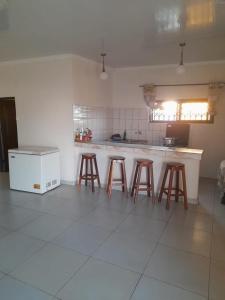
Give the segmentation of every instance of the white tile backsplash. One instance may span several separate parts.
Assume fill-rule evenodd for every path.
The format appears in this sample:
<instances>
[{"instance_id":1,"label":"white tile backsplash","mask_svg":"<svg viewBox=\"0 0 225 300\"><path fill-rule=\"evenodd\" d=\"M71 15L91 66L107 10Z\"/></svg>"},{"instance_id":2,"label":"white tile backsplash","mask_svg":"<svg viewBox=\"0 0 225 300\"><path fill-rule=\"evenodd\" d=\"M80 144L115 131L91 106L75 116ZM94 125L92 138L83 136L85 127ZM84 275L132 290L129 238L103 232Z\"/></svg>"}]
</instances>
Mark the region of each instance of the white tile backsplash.
<instances>
[{"instance_id":1,"label":"white tile backsplash","mask_svg":"<svg viewBox=\"0 0 225 300\"><path fill-rule=\"evenodd\" d=\"M98 140L109 139L113 133L120 133L122 137L126 129L127 137L128 139L132 139L147 140L151 144L158 145L162 144L162 140L166 133L166 124L162 123L149 123L148 118L148 112L147 108L142 109L132 108L114 108L98 107L90 106L74 105L73 107L74 133L78 127L88 128L92 130L93 134L93 139Z\"/></svg>"}]
</instances>

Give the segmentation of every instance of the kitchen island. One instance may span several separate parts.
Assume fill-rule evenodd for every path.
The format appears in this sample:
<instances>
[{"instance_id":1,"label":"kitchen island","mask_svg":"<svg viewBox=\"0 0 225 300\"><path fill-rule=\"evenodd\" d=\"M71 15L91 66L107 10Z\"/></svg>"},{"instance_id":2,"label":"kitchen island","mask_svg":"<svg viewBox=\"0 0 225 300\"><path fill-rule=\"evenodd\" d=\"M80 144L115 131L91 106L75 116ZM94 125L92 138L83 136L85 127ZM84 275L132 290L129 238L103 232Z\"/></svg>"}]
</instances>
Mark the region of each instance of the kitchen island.
<instances>
[{"instance_id":1,"label":"kitchen island","mask_svg":"<svg viewBox=\"0 0 225 300\"><path fill-rule=\"evenodd\" d=\"M165 169L166 162L179 162L185 164L186 172L187 189L188 197L188 202L194 204L198 204L198 196L199 178L200 164L203 153L203 150L197 149L175 147L153 146L146 144L132 144L119 142L101 141L93 141L85 143L79 142L75 142L75 156L76 176L75 180L77 181L79 172L81 152L89 152L96 153L101 183L103 187L106 183L108 170L109 158L110 156L115 155L123 156L127 159L125 160L128 186L129 189L132 182L135 163L136 159L151 159L154 163L154 174L155 190L157 194L160 188ZM117 169L114 176L117 176ZM143 171L143 176L145 175Z\"/></svg>"}]
</instances>

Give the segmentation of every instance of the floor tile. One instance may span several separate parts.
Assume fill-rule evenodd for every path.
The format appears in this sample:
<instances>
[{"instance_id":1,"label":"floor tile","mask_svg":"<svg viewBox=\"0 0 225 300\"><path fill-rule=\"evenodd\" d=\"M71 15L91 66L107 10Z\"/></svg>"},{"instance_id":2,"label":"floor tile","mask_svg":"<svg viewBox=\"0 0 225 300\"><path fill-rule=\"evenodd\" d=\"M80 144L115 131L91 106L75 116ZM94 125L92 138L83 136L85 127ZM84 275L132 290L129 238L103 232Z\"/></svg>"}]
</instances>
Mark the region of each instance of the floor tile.
<instances>
[{"instance_id":1,"label":"floor tile","mask_svg":"<svg viewBox=\"0 0 225 300\"><path fill-rule=\"evenodd\" d=\"M210 256L211 240L211 234L202 230L198 230L193 227L187 227L179 226L176 224L169 224L163 234L162 238L160 239L160 243L173 247L177 249L193 252L193 253L201 255L208 257Z\"/></svg>"},{"instance_id":2,"label":"floor tile","mask_svg":"<svg viewBox=\"0 0 225 300\"><path fill-rule=\"evenodd\" d=\"M5 275L4 274L0 272L0 279L2 279Z\"/></svg>"},{"instance_id":3,"label":"floor tile","mask_svg":"<svg viewBox=\"0 0 225 300\"><path fill-rule=\"evenodd\" d=\"M44 247L32 257L14 271L12 275L19 279L53 295L54 295L78 269L88 258L74 251L53 245L49 244Z\"/></svg>"},{"instance_id":4,"label":"floor tile","mask_svg":"<svg viewBox=\"0 0 225 300\"><path fill-rule=\"evenodd\" d=\"M9 277L4 277L0 282L0 296L2 300L53 300L53 297L48 295L45 293L39 290L29 286L23 283Z\"/></svg>"},{"instance_id":5,"label":"floor tile","mask_svg":"<svg viewBox=\"0 0 225 300\"><path fill-rule=\"evenodd\" d=\"M13 207L10 212L0 215L0 226L4 227L7 229L12 230L16 230L28 223L34 220L39 217L40 214L37 212L27 209L20 207Z\"/></svg>"},{"instance_id":6,"label":"floor tile","mask_svg":"<svg viewBox=\"0 0 225 300\"><path fill-rule=\"evenodd\" d=\"M37 199L37 194L25 192L19 191L9 190L9 189L5 191L4 196L5 200L9 205L21 207L20 206L24 207L23 206L23 205L26 200L28 201L32 201L33 199Z\"/></svg>"},{"instance_id":7,"label":"floor tile","mask_svg":"<svg viewBox=\"0 0 225 300\"><path fill-rule=\"evenodd\" d=\"M132 214L140 216L142 216L156 220L167 221L168 221L172 214L174 209L173 208L172 206L170 210L166 210L165 207L165 205L156 203L154 205L151 200L149 202L149 199L141 198L136 202L135 207L132 212Z\"/></svg>"},{"instance_id":8,"label":"floor tile","mask_svg":"<svg viewBox=\"0 0 225 300\"><path fill-rule=\"evenodd\" d=\"M45 241L50 241L57 237L60 234L65 231L65 229L69 227L73 223L72 220L46 214L33 221L22 228L21 227L21 232L22 232L28 235Z\"/></svg>"},{"instance_id":9,"label":"floor tile","mask_svg":"<svg viewBox=\"0 0 225 300\"><path fill-rule=\"evenodd\" d=\"M212 258L215 259L222 260L225 264L225 235L213 235L212 242Z\"/></svg>"},{"instance_id":10,"label":"floor tile","mask_svg":"<svg viewBox=\"0 0 225 300\"><path fill-rule=\"evenodd\" d=\"M150 255L153 251L156 245L156 241L153 239L143 239L136 236L131 235L114 233L108 240L104 242L102 246L98 249L94 256L95 257L103 260L117 265L133 271L142 273L150 257Z\"/></svg>"},{"instance_id":11,"label":"floor tile","mask_svg":"<svg viewBox=\"0 0 225 300\"><path fill-rule=\"evenodd\" d=\"M171 248L165 246L159 245L156 249L150 260L149 264L145 272L146 276L147 275L171 284L205 296L209 295L208 294L209 265L209 259L201 256L192 254L182 251Z\"/></svg>"},{"instance_id":12,"label":"floor tile","mask_svg":"<svg viewBox=\"0 0 225 300\"><path fill-rule=\"evenodd\" d=\"M168 211L165 206L165 205L160 204L156 203L154 206L154 208L151 215L151 219L164 221L168 222L167 221L170 219L173 212L174 211L173 206Z\"/></svg>"},{"instance_id":13,"label":"floor tile","mask_svg":"<svg viewBox=\"0 0 225 300\"><path fill-rule=\"evenodd\" d=\"M104 208L100 207L99 207L91 213L86 217L82 218L82 220L81 221L87 224L95 225L98 226L111 230L115 229L126 217L126 215L115 211L110 211Z\"/></svg>"},{"instance_id":14,"label":"floor tile","mask_svg":"<svg viewBox=\"0 0 225 300\"><path fill-rule=\"evenodd\" d=\"M63 199L74 200L78 202L82 202L86 204L96 204L105 199L106 198L106 194L104 188L103 190L96 188L95 193L92 193L90 186L86 187L82 185L80 191L77 187L73 186L65 185L63 185L55 191L54 196L58 197Z\"/></svg>"},{"instance_id":15,"label":"floor tile","mask_svg":"<svg viewBox=\"0 0 225 300\"><path fill-rule=\"evenodd\" d=\"M210 277L210 287L209 292L210 296L209 299L212 300L224 300L225 296L225 262L218 260L219 261L214 260L211 264Z\"/></svg>"},{"instance_id":16,"label":"floor tile","mask_svg":"<svg viewBox=\"0 0 225 300\"><path fill-rule=\"evenodd\" d=\"M153 220L150 218L143 217L141 216L129 215L123 223L121 223L117 229L118 234L119 233L128 234L132 234L144 238L142 239L146 239L154 237L155 239L159 239L164 229L165 229L166 223L162 221Z\"/></svg>"},{"instance_id":17,"label":"floor tile","mask_svg":"<svg viewBox=\"0 0 225 300\"><path fill-rule=\"evenodd\" d=\"M212 227L213 221L211 216L206 214L201 213L192 211L190 210L178 209L176 210L175 210L170 220L170 223L173 223L182 226L189 227L193 227L197 229L204 230L208 232L212 232Z\"/></svg>"},{"instance_id":18,"label":"floor tile","mask_svg":"<svg viewBox=\"0 0 225 300\"><path fill-rule=\"evenodd\" d=\"M44 242L24 235L20 233L12 233L0 239L0 269L4 272L9 272L13 270L31 256L44 245Z\"/></svg>"},{"instance_id":19,"label":"floor tile","mask_svg":"<svg viewBox=\"0 0 225 300\"><path fill-rule=\"evenodd\" d=\"M58 295L62 300L74 300L76 294L76 299L83 300L128 300L130 297L139 277L139 275L129 271L122 269L118 267L104 262L91 259L88 263L83 266L79 271L66 286L62 289Z\"/></svg>"},{"instance_id":20,"label":"floor tile","mask_svg":"<svg viewBox=\"0 0 225 300\"><path fill-rule=\"evenodd\" d=\"M2 228L0 228L0 239L9 233L6 229Z\"/></svg>"},{"instance_id":21,"label":"floor tile","mask_svg":"<svg viewBox=\"0 0 225 300\"><path fill-rule=\"evenodd\" d=\"M225 217L225 205L223 205L220 203L220 199L217 200L219 201L216 201L214 209L214 213L216 216L224 219Z\"/></svg>"},{"instance_id":22,"label":"floor tile","mask_svg":"<svg viewBox=\"0 0 225 300\"><path fill-rule=\"evenodd\" d=\"M55 207L57 204L62 202L62 200L49 195L49 193L46 194L42 195L41 195L34 198L28 199L23 200L22 206L25 208L36 210L42 212L47 212L51 209Z\"/></svg>"},{"instance_id":23,"label":"floor tile","mask_svg":"<svg viewBox=\"0 0 225 300\"><path fill-rule=\"evenodd\" d=\"M183 289L172 286L151 278L143 277L139 283L131 299L134 300L206 300L208 299L204 297L185 290Z\"/></svg>"},{"instance_id":24,"label":"floor tile","mask_svg":"<svg viewBox=\"0 0 225 300\"><path fill-rule=\"evenodd\" d=\"M112 232L104 228L98 226L79 223L80 222L75 222L72 226L67 229L67 230L54 240L54 244L55 243L64 247L73 249L78 251L86 255L89 255L95 251L109 235Z\"/></svg>"},{"instance_id":25,"label":"floor tile","mask_svg":"<svg viewBox=\"0 0 225 300\"><path fill-rule=\"evenodd\" d=\"M224 217L214 216L213 229L213 234L215 235L219 235L225 237L225 219Z\"/></svg>"},{"instance_id":26,"label":"floor tile","mask_svg":"<svg viewBox=\"0 0 225 300\"><path fill-rule=\"evenodd\" d=\"M87 203L83 201L77 201L73 199L66 199L60 198L60 199L57 204L46 210L46 212L50 213L57 216L65 217L70 218L74 220L76 220L81 217L83 217L89 214L96 208L96 203L92 202ZM56 199L58 197L54 197L56 201Z\"/></svg>"},{"instance_id":27,"label":"floor tile","mask_svg":"<svg viewBox=\"0 0 225 300\"><path fill-rule=\"evenodd\" d=\"M102 207L109 210L114 210L123 213L129 213L134 208L134 204L132 200L124 195L125 194L120 191L115 191L113 195L110 199L107 196L105 199L100 205Z\"/></svg>"}]
</instances>

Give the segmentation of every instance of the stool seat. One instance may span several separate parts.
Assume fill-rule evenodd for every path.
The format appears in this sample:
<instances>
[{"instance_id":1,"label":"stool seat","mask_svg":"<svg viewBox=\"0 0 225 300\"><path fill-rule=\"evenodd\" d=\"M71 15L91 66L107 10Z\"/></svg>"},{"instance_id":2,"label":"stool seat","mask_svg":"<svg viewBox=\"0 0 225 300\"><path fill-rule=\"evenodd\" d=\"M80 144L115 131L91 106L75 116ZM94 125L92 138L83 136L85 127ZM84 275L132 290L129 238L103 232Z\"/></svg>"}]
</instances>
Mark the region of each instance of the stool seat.
<instances>
[{"instance_id":1,"label":"stool seat","mask_svg":"<svg viewBox=\"0 0 225 300\"><path fill-rule=\"evenodd\" d=\"M165 173L163 179L158 200L158 202L161 202L163 194L167 194L167 199L166 208L169 209L170 207L171 196L175 196L175 200L177 203L181 195L184 199L184 208L188 210L187 194L186 181L185 170L185 166L183 163L175 162L168 162L166 165ZM180 174L181 172L182 184L182 188L181 190L180 183ZM168 177L169 177L168 187L166 187L167 176ZM175 187L173 187L174 181L175 178ZM174 192L173 194L171 193Z\"/></svg>"},{"instance_id":2,"label":"stool seat","mask_svg":"<svg viewBox=\"0 0 225 300\"><path fill-rule=\"evenodd\" d=\"M94 153L83 153L82 156L83 158L90 159L96 157L96 154Z\"/></svg>"},{"instance_id":3,"label":"stool seat","mask_svg":"<svg viewBox=\"0 0 225 300\"><path fill-rule=\"evenodd\" d=\"M167 163L167 166L171 168L181 168L185 166L183 163L175 162L171 162Z\"/></svg>"},{"instance_id":4,"label":"stool seat","mask_svg":"<svg viewBox=\"0 0 225 300\"><path fill-rule=\"evenodd\" d=\"M152 160L144 159L139 159L136 161L138 165L139 164L145 166L153 164L153 161Z\"/></svg>"},{"instance_id":5,"label":"stool seat","mask_svg":"<svg viewBox=\"0 0 225 300\"><path fill-rule=\"evenodd\" d=\"M131 193L131 195L134 199L134 203L136 199L139 191L146 191L149 198L150 197L152 196L153 203L155 199L154 191L154 187L153 168L153 161L148 159L138 159L136 162L136 166L134 176ZM146 182L142 183L141 182L141 177L142 169L145 168L146 168Z\"/></svg>"},{"instance_id":6,"label":"stool seat","mask_svg":"<svg viewBox=\"0 0 225 300\"><path fill-rule=\"evenodd\" d=\"M115 161L117 160L120 161L118 160L123 160L124 162L125 158L126 157L120 156L112 156L108 159Z\"/></svg>"},{"instance_id":7,"label":"stool seat","mask_svg":"<svg viewBox=\"0 0 225 300\"><path fill-rule=\"evenodd\" d=\"M98 168L97 164L96 155L95 153L82 153L81 158L81 163L79 180L78 185L80 189L82 179L83 180L85 180L85 186L87 186L88 181L91 181L92 191L93 192L95 191L94 182L96 179L100 188L100 181ZM83 175L83 170L84 164L85 162L85 172ZM94 172L94 166L95 168L95 175Z\"/></svg>"}]
</instances>

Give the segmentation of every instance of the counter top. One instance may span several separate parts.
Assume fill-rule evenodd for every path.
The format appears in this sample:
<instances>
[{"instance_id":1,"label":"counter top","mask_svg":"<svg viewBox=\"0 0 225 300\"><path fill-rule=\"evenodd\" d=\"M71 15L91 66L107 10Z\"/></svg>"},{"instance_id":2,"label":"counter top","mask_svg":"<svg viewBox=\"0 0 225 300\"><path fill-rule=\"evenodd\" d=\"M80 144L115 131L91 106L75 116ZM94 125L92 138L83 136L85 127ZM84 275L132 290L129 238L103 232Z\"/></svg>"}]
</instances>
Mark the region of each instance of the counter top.
<instances>
[{"instance_id":1,"label":"counter top","mask_svg":"<svg viewBox=\"0 0 225 300\"><path fill-rule=\"evenodd\" d=\"M158 146L154 146L147 144L132 144L120 142L100 141L92 141L88 142L75 142L75 145L82 146L91 146L91 145L95 146L100 146L101 148L108 147L130 148L137 149L142 149L168 152L175 153L194 154L201 156L203 156L202 155L204 151L200 149L194 149L186 147L174 147Z\"/></svg>"}]
</instances>

